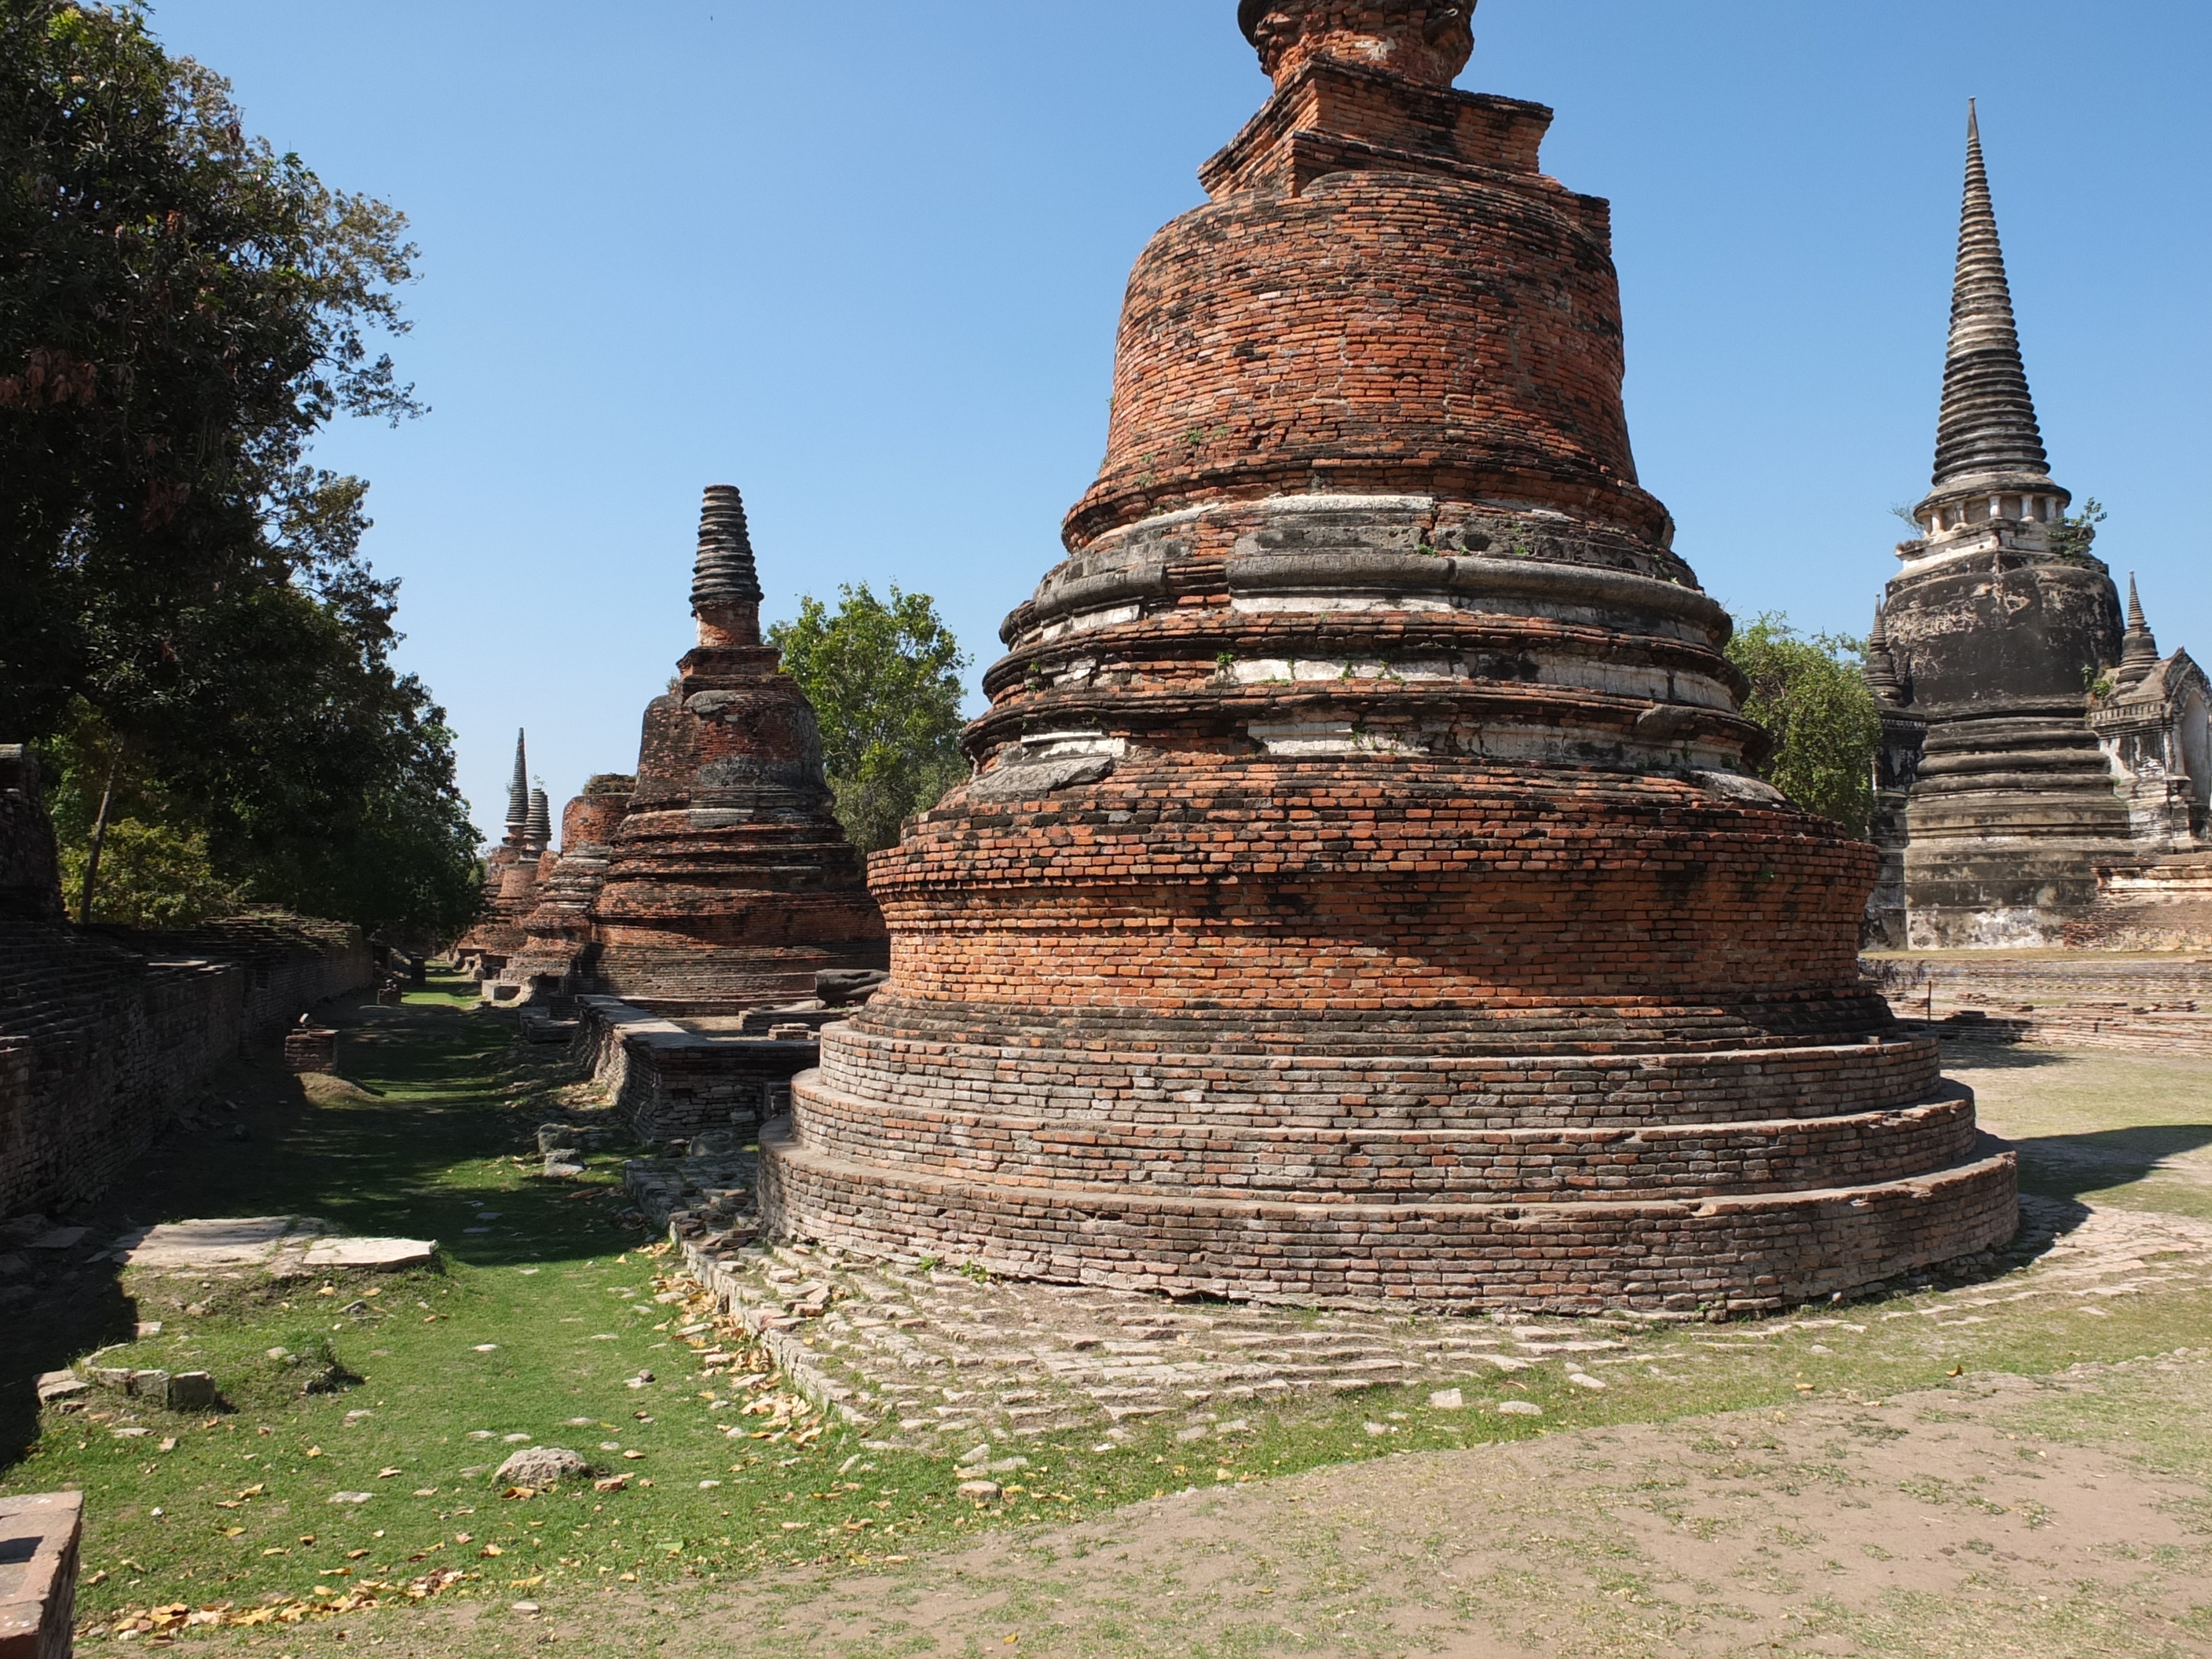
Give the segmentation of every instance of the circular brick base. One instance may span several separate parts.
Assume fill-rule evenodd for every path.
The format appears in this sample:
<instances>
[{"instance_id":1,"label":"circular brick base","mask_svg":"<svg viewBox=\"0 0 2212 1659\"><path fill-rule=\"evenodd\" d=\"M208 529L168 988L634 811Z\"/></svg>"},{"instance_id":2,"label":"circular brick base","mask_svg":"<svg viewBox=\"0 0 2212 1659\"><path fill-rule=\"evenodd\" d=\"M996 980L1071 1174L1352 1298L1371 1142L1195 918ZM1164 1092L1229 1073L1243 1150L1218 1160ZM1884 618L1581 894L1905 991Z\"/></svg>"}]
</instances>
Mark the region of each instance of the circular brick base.
<instances>
[{"instance_id":1,"label":"circular brick base","mask_svg":"<svg viewBox=\"0 0 2212 1659\"><path fill-rule=\"evenodd\" d=\"M800 1144L786 1119L763 1131L761 1197L763 1221L783 1234L906 1256L947 1255L1010 1275L1124 1289L1258 1301L1417 1304L1431 1311L1650 1310L1761 1311L1823 1297L2003 1244L2017 1229L2016 1158L1984 1136L1962 1161L1923 1176L1853 1188L1660 1202L1301 1204L1032 1185L849 1161Z\"/></svg>"}]
</instances>

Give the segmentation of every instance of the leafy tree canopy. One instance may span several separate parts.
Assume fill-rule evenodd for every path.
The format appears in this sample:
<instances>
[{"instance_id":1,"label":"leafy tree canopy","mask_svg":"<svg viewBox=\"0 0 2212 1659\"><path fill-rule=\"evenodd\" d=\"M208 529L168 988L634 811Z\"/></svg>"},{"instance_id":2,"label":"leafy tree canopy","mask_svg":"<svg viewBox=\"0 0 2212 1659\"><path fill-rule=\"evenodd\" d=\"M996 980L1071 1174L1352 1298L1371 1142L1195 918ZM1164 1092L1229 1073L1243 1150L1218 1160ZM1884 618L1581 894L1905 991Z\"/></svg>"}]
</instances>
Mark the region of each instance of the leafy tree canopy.
<instances>
[{"instance_id":1,"label":"leafy tree canopy","mask_svg":"<svg viewBox=\"0 0 2212 1659\"><path fill-rule=\"evenodd\" d=\"M963 690L960 677L972 660L936 613L933 599L891 587L888 600L879 599L866 584L843 586L836 612L811 595L802 599L799 617L771 627L767 635L811 702L823 729L826 767L841 822L864 853L896 845L903 819L933 805L945 791L967 776L969 769L958 747Z\"/></svg>"},{"instance_id":2,"label":"leafy tree canopy","mask_svg":"<svg viewBox=\"0 0 2212 1659\"><path fill-rule=\"evenodd\" d=\"M1869 832L1873 807L1872 765L1881 738L1879 708L1863 678L1861 641L1838 634L1800 635L1780 613L1768 611L1737 630L1726 653L1752 684L1742 712L1770 732L1775 744L1760 775L1803 809L1829 818L1862 839Z\"/></svg>"},{"instance_id":3,"label":"leafy tree canopy","mask_svg":"<svg viewBox=\"0 0 2212 1659\"><path fill-rule=\"evenodd\" d=\"M359 553L366 484L311 465L310 441L340 412L398 419L420 409L372 338L404 331L395 291L412 276L403 216L377 201L328 190L300 159L250 137L222 78L161 50L135 6L0 0L0 732L41 739L62 793L85 792L78 765L110 775L152 817L116 819L163 830L207 865L213 887L171 858L173 908L196 908L219 890L354 921L442 926L465 890L475 839L453 785L450 736L423 686L391 667L396 584L377 580Z\"/></svg>"}]
</instances>

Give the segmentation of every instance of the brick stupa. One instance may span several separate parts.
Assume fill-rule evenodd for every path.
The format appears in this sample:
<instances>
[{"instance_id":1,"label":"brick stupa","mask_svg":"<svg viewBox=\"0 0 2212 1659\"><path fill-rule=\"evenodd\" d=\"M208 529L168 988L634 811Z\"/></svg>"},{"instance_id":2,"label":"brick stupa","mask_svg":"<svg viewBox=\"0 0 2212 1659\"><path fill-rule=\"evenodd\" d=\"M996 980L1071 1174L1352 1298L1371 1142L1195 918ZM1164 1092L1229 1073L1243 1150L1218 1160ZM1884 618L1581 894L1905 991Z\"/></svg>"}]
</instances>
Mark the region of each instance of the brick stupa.
<instances>
[{"instance_id":1,"label":"brick stupa","mask_svg":"<svg viewBox=\"0 0 2212 1659\"><path fill-rule=\"evenodd\" d=\"M522 922L525 941L501 974L501 981L516 988L520 1001L570 995L592 980L598 952L592 941L590 913L603 886L614 837L627 811L635 779L618 775L599 775L590 779L581 794L568 802L563 812L561 848L538 884L535 907Z\"/></svg>"},{"instance_id":2,"label":"brick stupa","mask_svg":"<svg viewBox=\"0 0 2212 1659\"><path fill-rule=\"evenodd\" d=\"M1232 1297L1480 1309L1765 1310L1988 1249L2015 1230L2014 1160L1977 1133L1972 1102L1861 980L1856 946L1875 855L1748 775L1759 737L1722 650L1732 624L1673 550L1665 508L1638 486L1620 398L1624 353L1607 208L1539 171L1543 107L1451 88L1473 46L1467 6L1286 0L1243 9L1275 95L1201 174L1212 199L1157 235L1136 267L1121 325L1107 460L1064 527L1068 556L1012 616L967 745L981 770L871 865L893 937L891 980L795 1084L793 1114L763 1133L763 1218L787 1235L1058 1280Z\"/></svg>"},{"instance_id":3,"label":"brick stupa","mask_svg":"<svg viewBox=\"0 0 2212 1659\"><path fill-rule=\"evenodd\" d=\"M614 996L668 1014L724 1015L812 995L817 970L884 968L887 952L884 921L866 887L860 861L834 814L816 716L797 682L781 671L779 652L763 643L757 615L762 594L738 490L718 485L706 490L692 597L699 644L680 661L678 680L646 711L635 792L616 836L592 918L601 987Z\"/></svg>"},{"instance_id":4,"label":"brick stupa","mask_svg":"<svg viewBox=\"0 0 2212 1659\"><path fill-rule=\"evenodd\" d=\"M455 961L482 981L495 978L524 945L524 920L535 907L538 884L550 837L550 812L543 790L532 790L528 779L526 732L519 732L503 838L486 859L483 909L477 922L453 947Z\"/></svg>"},{"instance_id":5,"label":"brick stupa","mask_svg":"<svg viewBox=\"0 0 2212 1659\"><path fill-rule=\"evenodd\" d=\"M1885 716L1875 838L1889 856L1870 920L1881 943L1923 950L2107 946L2201 949L2212 943L2212 874L2204 858L2212 805L2212 684L2184 652L2161 658L2132 585L2125 612L2112 571L2092 550L2094 526L2067 521L2071 495L2052 478L2025 366L1977 116L1969 106L1966 183L1931 489L1913 512L1921 533L1896 548L1901 568L1885 592L1868 675Z\"/></svg>"}]
</instances>

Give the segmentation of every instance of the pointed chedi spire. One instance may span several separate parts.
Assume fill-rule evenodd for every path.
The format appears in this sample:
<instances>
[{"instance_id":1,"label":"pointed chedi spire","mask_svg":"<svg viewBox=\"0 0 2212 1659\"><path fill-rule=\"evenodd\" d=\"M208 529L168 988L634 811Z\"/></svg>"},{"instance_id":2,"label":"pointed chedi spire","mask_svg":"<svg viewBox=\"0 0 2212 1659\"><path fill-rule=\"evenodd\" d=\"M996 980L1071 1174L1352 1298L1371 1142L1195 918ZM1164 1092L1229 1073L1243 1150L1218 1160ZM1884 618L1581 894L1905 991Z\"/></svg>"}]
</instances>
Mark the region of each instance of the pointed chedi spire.
<instances>
[{"instance_id":1,"label":"pointed chedi spire","mask_svg":"<svg viewBox=\"0 0 2212 1659\"><path fill-rule=\"evenodd\" d=\"M758 608L763 595L740 491L732 485L714 485L704 491L691 602L699 628L699 642L707 647L759 645Z\"/></svg>"},{"instance_id":2,"label":"pointed chedi spire","mask_svg":"<svg viewBox=\"0 0 2212 1659\"><path fill-rule=\"evenodd\" d=\"M2117 687L2124 690L2141 683L2156 668L2160 659L2154 636L2148 627L2138 594L2135 575L2130 572L2127 628L2124 637L2121 659L2113 677Z\"/></svg>"},{"instance_id":3,"label":"pointed chedi spire","mask_svg":"<svg viewBox=\"0 0 2212 1659\"><path fill-rule=\"evenodd\" d=\"M529 785L526 763L526 732L519 730L514 767L509 789L507 810L505 821L510 842L518 841L526 832L529 810Z\"/></svg>"},{"instance_id":4,"label":"pointed chedi spire","mask_svg":"<svg viewBox=\"0 0 2212 1659\"><path fill-rule=\"evenodd\" d=\"M1878 703L1894 706L1902 702L1902 692L1887 632L1885 604L1878 600L1865 653L1863 669L1864 677Z\"/></svg>"},{"instance_id":5,"label":"pointed chedi spire","mask_svg":"<svg viewBox=\"0 0 2212 1659\"><path fill-rule=\"evenodd\" d=\"M2022 360L2002 247L1978 130L1978 113L1970 101L1967 167L1935 477L1938 485L1980 473L2047 473L2047 459Z\"/></svg>"}]
</instances>

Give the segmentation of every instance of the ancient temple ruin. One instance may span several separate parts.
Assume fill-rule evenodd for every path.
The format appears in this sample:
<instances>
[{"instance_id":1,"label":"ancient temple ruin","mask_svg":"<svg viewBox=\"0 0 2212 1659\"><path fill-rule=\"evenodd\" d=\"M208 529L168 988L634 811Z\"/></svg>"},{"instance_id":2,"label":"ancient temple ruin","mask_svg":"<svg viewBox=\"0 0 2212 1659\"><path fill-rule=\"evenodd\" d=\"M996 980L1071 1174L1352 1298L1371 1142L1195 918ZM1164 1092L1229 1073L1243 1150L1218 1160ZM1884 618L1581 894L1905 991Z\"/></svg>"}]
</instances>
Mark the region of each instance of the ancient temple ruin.
<instances>
[{"instance_id":1,"label":"ancient temple ruin","mask_svg":"<svg viewBox=\"0 0 2212 1659\"><path fill-rule=\"evenodd\" d=\"M634 793L612 840L605 877L592 916L601 988L625 1002L665 1014L729 1014L811 995L817 972L884 968L888 950L883 920L866 888L860 860L834 813L815 714L774 647L763 644L758 614L762 594L741 497L734 487L713 486L705 494L692 593L698 645L681 660L678 679L646 712Z\"/></svg>"},{"instance_id":2,"label":"ancient temple ruin","mask_svg":"<svg viewBox=\"0 0 2212 1659\"><path fill-rule=\"evenodd\" d=\"M626 813L636 780L623 775L599 775L564 808L561 845L536 887L536 906L522 921L523 944L501 970L492 993L495 1000L526 1002L569 998L594 981L598 954L589 915L603 885L614 836Z\"/></svg>"},{"instance_id":3,"label":"ancient temple ruin","mask_svg":"<svg viewBox=\"0 0 2212 1659\"><path fill-rule=\"evenodd\" d=\"M544 791L532 787L528 775L526 732L519 732L502 841L485 860L484 907L477 921L452 949L457 965L480 981L494 981L524 945L524 921L536 907L538 886L550 842L550 810Z\"/></svg>"},{"instance_id":4,"label":"ancient temple ruin","mask_svg":"<svg viewBox=\"0 0 2212 1659\"><path fill-rule=\"evenodd\" d=\"M1025 1275L1183 1293L1470 1308L1767 1309L1989 1249L2015 1229L2014 1159L1977 1134L1972 1100L1860 981L1857 933L1877 858L1756 779L1725 611L1699 590L1662 505L1638 486L1620 398L1624 351L1607 208L1540 172L1548 109L1451 87L1472 52L1471 6L1415 0L1246 0L1239 20L1275 85L1267 105L1200 173L1211 200L1159 233L1135 268L1120 332L1107 459L1063 527L1066 556L1007 620L986 713L964 736L979 772L871 865L894 941L891 983L822 1042L821 1067L796 1079L793 1117L763 1133L763 1217L783 1233Z\"/></svg>"},{"instance_id":5,"label":"ancient temple ruin","mask_svg":"<svg viewBox=\"0 0 2212 1659\"><path fill-rule=\"evenodd\" d=\"M2201 946L2212 940L2212 864L2205 858L2209 790L2206 677L2183 652L2160 659L2131 580L2125 623L2111 571L2088 550L2093 528L2067 520L2071 494L2052 480L2022 360L1977 118L1970 111L1965 201L1932 489L1913 511L1923 534L1897 549L1903 568L1889 583L1869 643L1868 678L1884 713L1875 833L1886 865L1868 920L1875 943L1923 949L2105 945Z\"/></svg>"}]
</instances>

